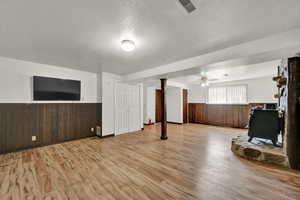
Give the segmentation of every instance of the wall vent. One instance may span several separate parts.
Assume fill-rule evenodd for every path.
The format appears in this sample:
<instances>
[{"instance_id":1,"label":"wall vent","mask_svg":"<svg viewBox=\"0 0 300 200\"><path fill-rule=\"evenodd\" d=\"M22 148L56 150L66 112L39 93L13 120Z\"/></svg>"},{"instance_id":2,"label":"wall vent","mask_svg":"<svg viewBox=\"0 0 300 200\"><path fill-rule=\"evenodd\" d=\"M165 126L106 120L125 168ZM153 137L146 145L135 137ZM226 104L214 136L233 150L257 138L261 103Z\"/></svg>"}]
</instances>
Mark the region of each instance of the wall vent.
<instances>
[{"instance_id":1,"label":"wall vent","mask_svg":"<svg viewBox=\"0 0 300 200\"><path fill-rule=\"evenodd\" d=\"M192 0L179 0L179 1L188 13L190 13L196 10L196 8L192 2L190 1Z\"/></svg>"}]
</instances>

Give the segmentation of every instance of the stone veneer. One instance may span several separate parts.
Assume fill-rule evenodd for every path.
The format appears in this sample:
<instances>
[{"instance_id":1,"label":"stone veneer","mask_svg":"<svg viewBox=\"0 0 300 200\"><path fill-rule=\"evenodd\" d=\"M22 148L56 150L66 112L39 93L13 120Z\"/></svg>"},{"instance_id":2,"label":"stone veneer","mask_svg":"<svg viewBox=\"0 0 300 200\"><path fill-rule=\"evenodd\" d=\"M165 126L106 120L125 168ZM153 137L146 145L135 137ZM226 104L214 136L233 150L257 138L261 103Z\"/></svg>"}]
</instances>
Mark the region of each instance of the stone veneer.
<instances>
[{"instance_id":1,"label":"stone veneer","mask_svg":"<svg viewBox=\"0 0 300 200\"><path fill-rule=\"evenodd\" d=\"M241 134L236 138L232 139L232 144L231 148L232 152L239 156L250 160L254 160L267 163L270 163L286 167L289 167L288 159L286 155L284 153L283 148L277 147L275 147L271 145L258 142L255 142L255 138L254 137L254 142L248 142L248 136L245 134Z\"/></svg>"}]
</instances>

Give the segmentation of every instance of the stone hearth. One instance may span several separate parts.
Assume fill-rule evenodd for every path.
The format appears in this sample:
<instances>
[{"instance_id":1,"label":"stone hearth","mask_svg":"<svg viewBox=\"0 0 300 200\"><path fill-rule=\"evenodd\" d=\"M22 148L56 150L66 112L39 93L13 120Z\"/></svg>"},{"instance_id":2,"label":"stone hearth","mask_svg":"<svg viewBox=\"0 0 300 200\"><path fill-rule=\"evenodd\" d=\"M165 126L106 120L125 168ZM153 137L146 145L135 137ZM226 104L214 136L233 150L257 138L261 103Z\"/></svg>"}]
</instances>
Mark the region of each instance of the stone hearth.
<instances>
[{"instance_id":1,"label":"stone hearth","mask_svg":"<svg viewBox=\"0 0 300 200\"><path fill-rule=\"evenodd\" d=\"M241 134L236 138L232 139L232 144L231 148L232 152L239 156L250 160L254 160L267 163L270 163L286 167L289 167L288 159L286 155L284 154L283 149L284 148L279 147L275 147L272 145L268 143L258 139L254 138L251 143L249 142L248 141L248 136L245 134Z\"/></svg>"}]
</instances>

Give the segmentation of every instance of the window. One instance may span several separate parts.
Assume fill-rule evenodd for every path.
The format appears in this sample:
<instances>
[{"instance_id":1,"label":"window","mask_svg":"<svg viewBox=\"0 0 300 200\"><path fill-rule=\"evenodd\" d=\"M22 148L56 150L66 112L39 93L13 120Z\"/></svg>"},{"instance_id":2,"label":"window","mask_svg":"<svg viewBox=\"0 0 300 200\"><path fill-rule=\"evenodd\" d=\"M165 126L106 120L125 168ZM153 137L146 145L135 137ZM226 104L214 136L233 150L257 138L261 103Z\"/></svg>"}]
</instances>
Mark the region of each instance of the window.
<instances>
[{"instance_id":1,"label":"window","mask_svg":"<svg viewBox=\"0 0 300 200\"><path fill-rule=\"evenodd\" d=\"M247 86L245 85L236 85L236 86L216 87L212 87L208 89L208 103L211 104L246 104L247 102Z\"/></svg>"}]
</instances>

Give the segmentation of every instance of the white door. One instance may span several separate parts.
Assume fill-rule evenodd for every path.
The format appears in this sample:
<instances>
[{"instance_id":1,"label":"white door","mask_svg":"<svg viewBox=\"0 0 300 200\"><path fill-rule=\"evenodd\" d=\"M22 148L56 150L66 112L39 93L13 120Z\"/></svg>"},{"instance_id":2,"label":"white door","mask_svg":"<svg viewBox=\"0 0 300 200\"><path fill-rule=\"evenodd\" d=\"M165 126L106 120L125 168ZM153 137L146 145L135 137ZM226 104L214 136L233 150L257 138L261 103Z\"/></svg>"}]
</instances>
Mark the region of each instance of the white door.
<instances>
[{"instance_id":1,"label":"white door","mask_svg":"<svg viewBox=\"0 0 300 200\"><path fill-rule=\"evenodd\" d=\"M115 109L116 113L115 118L116 121L115 126L115 131L116 135L124 133L127 133L129 130L128 124L129 122L129 116L128 97L128 85L119 83L117 83L116 86L116 92Z\"/></svg>"},{"instance_id":2,"label":"white door","mask_svg":"<svg viewBox=\"0 0 300 200\"><path fill-rule=\"evenodd\" d=\"M140 92L140 87L138 86L134 86L126 84L118 83L116 85L115 114L115 120L116 118L115 127L115 131L116 135L140 130L141 117Z\"/></svg>"},{"instance_id":3,"label":"white door","mask_svg":"<svg viewBox=\"0 0 300 200\"><path fill-rule=\"evenodd\" d=\"M129 132L132 132L140 130L140 122L141 118L140 109L141 109L140 102L140 88L138 85L130 86L129 84L128 88L128 92L129 114Z\"/></svg>"}]
</instances>

